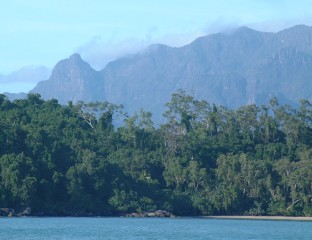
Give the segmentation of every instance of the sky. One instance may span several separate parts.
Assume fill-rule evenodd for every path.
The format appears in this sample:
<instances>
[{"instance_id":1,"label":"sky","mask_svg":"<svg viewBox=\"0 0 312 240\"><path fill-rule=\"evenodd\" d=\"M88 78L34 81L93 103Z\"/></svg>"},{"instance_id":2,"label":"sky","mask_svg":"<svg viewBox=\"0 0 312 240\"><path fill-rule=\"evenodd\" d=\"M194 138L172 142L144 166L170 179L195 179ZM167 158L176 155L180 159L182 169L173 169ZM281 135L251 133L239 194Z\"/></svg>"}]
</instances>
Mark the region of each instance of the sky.
<instances>
[{"instance_id":1,"label":"sky","mask_svg":"<svg viewBox=\"0 0 312 240\"><path fill-rule=\"evenodd\" d=\"M26 83L16 82L1 82L1 75L6 75L25 67L45 66L51 69L60 60L68 57L75 52L80 53L83 59L96 69L101 69L110 61L122 56L140 51L149 45L155 43L161 43L177 47L188 43L200 36L212 33L229 30L242 26L248 26L257 30L275 32L294 25L301 24L312 25L312 15L311 0L173 0L135 0L129 1L113 0L0 0L0 91L29 91L38 80L26 79Z\"/></svg>"}]
</instances>

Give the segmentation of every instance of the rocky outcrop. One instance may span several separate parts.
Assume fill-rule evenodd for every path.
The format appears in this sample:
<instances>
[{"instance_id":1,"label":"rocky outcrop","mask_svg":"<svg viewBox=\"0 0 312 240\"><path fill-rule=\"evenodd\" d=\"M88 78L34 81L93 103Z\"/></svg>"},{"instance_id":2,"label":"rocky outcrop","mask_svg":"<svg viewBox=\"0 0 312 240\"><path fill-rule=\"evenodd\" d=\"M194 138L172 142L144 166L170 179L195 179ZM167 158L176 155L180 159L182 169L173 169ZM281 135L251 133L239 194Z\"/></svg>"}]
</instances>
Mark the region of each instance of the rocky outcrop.
<instances>
[{"instance_id":1,"label":"rocky outcrop","mask_svg":"<svg viewBox=\"0 0 312 240\"><path fill-rule=\"evenodd\" d=\"M14 209L10 208L0 208L0 216L10 217L14 216L15 212Z\"/></svg>"},{"instance_id":2,"label":"rocky outcrop","mask_svg":"<svg viewBox=\"0 0 312 240\"><path fill-rule=\"evenodd\" d=\"M132 213L124 215L127 217L152 217L157 218L172 217L176 217L173 214L167 211L163 210L157 210L153 212L152 212Z\"/></svg>"},{"instance_id":3,"label":"rocky outcrop","mask_svg":"<svg viewBox=\"0 0 312 240\"><path fill-rule=\"evenodd\" d=\"M19 216L29 216L33 213L32 212L30 207L28 207L23 210L18 214L16 215Z\"/></svg>"},{"instance_id":4,"label":"rocky outcrop","mask_svg":"<svg viewBox=\"0 0 312 240\"><path fill-rule=\"evenodd\" d=\"M45 81L39 82L35 88L30 92L35 93L39 93L45 100L54 98L58 100L61 104L66 104L70 101L75 103L79 101L91 102L94 101L105 101L104 90L104 80L100 73L92 68L89 64L82 60L79 54L74 54L67 59L59 61L54 68L51 75L49 79Z\"/></svg>"},{"instance_id":5,"label":"rocky outcrop","mask_svg":"<svg viewBox=\"0 0 312 240\"><path fill-rule=\"evenodd\" d=\"M17 212L12 208L0 208L0 217L16 217L31 216L32 212L30 207L26 207L28 208L23 209L19 212Z\"/></svg>"}]
</instances>

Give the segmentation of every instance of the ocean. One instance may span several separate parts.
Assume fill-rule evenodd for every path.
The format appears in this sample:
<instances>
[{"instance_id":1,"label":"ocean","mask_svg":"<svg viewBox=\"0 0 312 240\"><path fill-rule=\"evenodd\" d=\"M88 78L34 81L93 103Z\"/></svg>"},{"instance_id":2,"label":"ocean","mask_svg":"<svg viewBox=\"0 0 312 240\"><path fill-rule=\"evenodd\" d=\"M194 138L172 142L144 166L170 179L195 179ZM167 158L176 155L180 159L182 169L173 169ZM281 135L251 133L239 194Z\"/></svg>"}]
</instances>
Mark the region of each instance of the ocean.
<instances>
[{"instance_id":1,"label":"ocean","mask_svg":"<svg viewBox=\"0 0 312 240\"><path fill-rule=\"evenodd\" d=\"M285 240L292 240L296 239L305 240L312 240L312 222L304 221L293 221L249 220L219 219L192 218L103 218L101 217L95 218L53 217L45 217L39 218L28 217L26 218L0 218L0 239L7 240L69 240L73 239L78 240L180 240L198 240L202 239L221 240L262 240L267 239L274 240L278 239Z\"/></svg>"}]
</instances>

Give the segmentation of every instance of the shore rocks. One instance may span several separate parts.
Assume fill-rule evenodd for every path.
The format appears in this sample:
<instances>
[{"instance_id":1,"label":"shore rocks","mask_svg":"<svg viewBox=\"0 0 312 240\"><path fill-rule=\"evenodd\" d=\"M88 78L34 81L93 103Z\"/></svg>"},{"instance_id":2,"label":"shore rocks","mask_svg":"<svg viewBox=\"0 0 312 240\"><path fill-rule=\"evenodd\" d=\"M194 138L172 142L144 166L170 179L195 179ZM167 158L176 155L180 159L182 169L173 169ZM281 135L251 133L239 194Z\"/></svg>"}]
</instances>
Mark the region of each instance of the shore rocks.
<instances>
[{"instance_id":1,"label":"shore rocks","mask_svg":"<svg viewBox=\"0 0 312 240\"><path fill-rule=\"evenodd\" d=\"M15 211L13 210L15 209L9 208L0 208L0 216L10 217L14 216Z\"/></svg>"},{"instance_id":2,"label":"shore rocks","mask_svg":"<svg viewBox=\"0 0 312 240\"><path fill-rule=\"evenodd\" d=\"M167 211L163 210L157 210L153 212L152 212L132 213L124 215L127 217L154 217L158 218L171 217L176 217L173 214Z\"/></svg>"},{"instance_id":3,"label":"shore rocks","mask_svg":"<svg viewBox=\"0 0 312 240\"><path fill-rule=\"evenodd\" d=\"M30 216L31 214L31 209L32 208L28 207L26 208L18 214L16 215L19 216Z\"/></svg>"},{"instance_id":4,"label":"shore rocks","mask_svg":"<svg viewBox=\"0 0 312 240\"><path fill-rule=\"evenodd\" d=\"M17 213L16 212L13 208L0 208L0 217L15 217L30 216L31 214L31 209L32 208L28 207L26 208L21 211Z\"/></svg>"}]
</instances>

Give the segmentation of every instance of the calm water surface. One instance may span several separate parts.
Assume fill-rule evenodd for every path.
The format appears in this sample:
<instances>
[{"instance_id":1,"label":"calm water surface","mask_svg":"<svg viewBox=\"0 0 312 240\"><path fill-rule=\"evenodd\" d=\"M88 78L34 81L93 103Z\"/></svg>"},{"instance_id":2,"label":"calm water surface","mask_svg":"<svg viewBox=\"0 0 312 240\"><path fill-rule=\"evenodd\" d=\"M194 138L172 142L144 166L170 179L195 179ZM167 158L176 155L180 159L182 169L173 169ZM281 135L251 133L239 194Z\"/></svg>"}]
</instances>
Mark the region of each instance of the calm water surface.
<instances>
[{"instance_id":1,"label":"calm water surface","mask_svg":"<svg viewBox=\"0 0 312 240\"><path fill-rule=\"evenodd\" d=\"M4 239L15 240L19 239L28 240L67 240L71 239L80 240L98 240L102 239L113 240L188 240L210 239L215 240L225 240L234 239L241 240L246 239L250 240L265 239L273 240L277 239L290 240L298 239L303 240L312 240L312 222L280 221L256 220L233 220L211 219L186 218L166 219L156 219L112 218L0 218L0 239Z\"/></svg>"}]
</instances>

